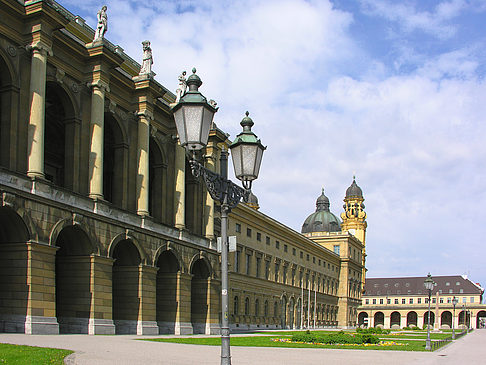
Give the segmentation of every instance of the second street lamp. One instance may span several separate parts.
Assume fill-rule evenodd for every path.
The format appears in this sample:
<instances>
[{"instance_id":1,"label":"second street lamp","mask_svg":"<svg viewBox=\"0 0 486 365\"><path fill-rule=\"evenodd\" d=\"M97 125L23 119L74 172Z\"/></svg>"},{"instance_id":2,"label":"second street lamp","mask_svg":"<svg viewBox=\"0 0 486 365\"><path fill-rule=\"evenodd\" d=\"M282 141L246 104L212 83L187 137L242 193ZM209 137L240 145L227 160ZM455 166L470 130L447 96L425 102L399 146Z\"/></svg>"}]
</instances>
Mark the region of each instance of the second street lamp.
<instances>
[{"instance_id":1,"label":"second street lamp","mask_svg":"<svg viewBox=\"0 0 486 365\"><path fill-rule=\"evenodd\" d=\"M454 325L455 319L455 308L458 302L458 298L454 296L452 300L453 306L453 310L452 327L452 335L453 341L455 338L455 329Z\"/></svg>"},{"instance_id":2,"label":"second street lamp","mask_svg":"<svg viewBox=\"0 0 486 365\"><path fill-rule=\"evenodd\" d=\"M221 321L221 365L231 365L228 299L228 215L232 208L236 207L242 198L247 199L249 195L252 183L258 176L264 148L257 136L250 130L254 123L247 112L241 123L243 130L229 147L232 153L236 177L241 180L244 188L239 187L227 178L227 152L223 150L221 154L221 175L210 171L196 160L196 152L207 145L211 124L217 109L214 102L209 102L198 90L202 82L196 74L196 68L192 69L193 74L187 78L188 91L181 97L179 102L171 105L181 145L190 153L190 164L192 174L196 177L202 177L209 193L213 199L221 203L221 235L222 239L221 258L221 307L222 312Z\"/></svg>"},{"instance_id":3,"label":"second street lamp","mask_svg":"<svg viewBox=\"0 0 486 365\"><path fill-rule=\"evenodd\" d=\"M431 350L430 328L430 309L431 293L434 287L435 283L432 278L430 272L424 282L424 287L425 285L426 290L428 290L428 311L427 318L428 316L427 331L427 336L425 349L427 350Z\"/></svg>"}]
</instances>

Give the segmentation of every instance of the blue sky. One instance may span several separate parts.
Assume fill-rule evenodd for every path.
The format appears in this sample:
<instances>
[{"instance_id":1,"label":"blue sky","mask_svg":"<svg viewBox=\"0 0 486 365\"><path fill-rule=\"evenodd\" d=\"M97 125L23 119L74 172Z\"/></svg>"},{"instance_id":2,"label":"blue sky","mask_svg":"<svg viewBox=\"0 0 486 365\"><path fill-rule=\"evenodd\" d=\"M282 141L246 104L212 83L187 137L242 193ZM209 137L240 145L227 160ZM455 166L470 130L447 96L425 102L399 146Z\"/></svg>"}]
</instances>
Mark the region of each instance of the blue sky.
<instances>
[{"instance_id":1,"label":"blue sky","mask_svg":"<svg viewBox=\"0 0 486 365\"><path fill-rule=\"evenodd\" d=\"M342 200L354 173L365 195L368 216L367 263L369 277L404 276L468 274L471 279L486 286L486 253L484 241L486 234L486 173L484 167L486 159L486 61L486 1L455 1L315 0L155 1L108 0L109 27L106 36L112 43L120 45L133 58L140 61L142 54L141 42L146 39L152 42L156 80L175 92L179 72L196 67L204 83L200 91L217 101L220 109L215 118L216 124L233 136L240 131L239 122L247 109L255 123L254 130L268 147L263 159L260 178L254 183L254 193L258 196L262 212L299 231L304 220L313 211L322 186L331 201L331 210L338 216L342 210ZM92 28L96 23L96 13L105 2L95 0L65 0L60 3L76 15L81 15Z\"/></svg>"}]
</instances>

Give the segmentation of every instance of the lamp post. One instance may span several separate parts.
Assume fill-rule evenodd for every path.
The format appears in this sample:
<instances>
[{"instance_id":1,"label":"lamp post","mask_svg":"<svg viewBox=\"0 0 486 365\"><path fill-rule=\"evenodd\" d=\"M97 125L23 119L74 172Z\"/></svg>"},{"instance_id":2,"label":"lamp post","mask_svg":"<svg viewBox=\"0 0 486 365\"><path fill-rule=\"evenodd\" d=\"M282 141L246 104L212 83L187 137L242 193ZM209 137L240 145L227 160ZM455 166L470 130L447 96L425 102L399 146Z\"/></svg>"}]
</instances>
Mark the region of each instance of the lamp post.
<instances>
[{"instance_id":1,"label":"lamp post","mask_svg":"<svg viewBox=\"0 0 486 365\"><path fill-rule=\"evenodd\" d=\"M454 341L455 339L455 330L454 326L455 316L455 306L456 306L458 302L458 298L454 296L452 300L453 306L453 310L452 327L452 337Z\"/></svg>"},{"instance_id":2,"label":"lamp post","mask_svg":"<svg viewBox=\"0 0 486 365\"><path fill-rule=\"evenodd\" d=\"M223 150L221 154L221 175L207 169L196 160L196 152L207 146L211 124L217 109L214 102L209 101L197 90L203 83L196 74L196 68L192 69L193 74L187 78L188 91L182 96L177 104L171 105L181 146L190 154L190 165L193 176L197 178L202 177L209 193L214 200L221 202L221 233L222 239L221 262L221 302L222 310L221 337L222 342L221 349L221 365L231 365L229 320L228 309L228 215L232 208L236 207L242 198L248 199L252 183L258 176L263 153L266 148L251 130L254 123L247 112L241 123L243 130L235 139L229 147L232 152L233 163L236 177L241 180L244 188L239 187L227 178L227 152Z\"/></svg>"},{"instance_id":3,"label":"lamp post","mask_svg":"<svg viewBox=\"0 0 486 365\"><path fill-rule=\"evenodd\" d=\"M426 290L428 290L428 315L427 336L425 349L427 350L431 350L430 329L430 311L431 293L434 287L434 282L432 278L430 272L424 282L424 287L425 285Z\"/></svg>"}]
</instances>

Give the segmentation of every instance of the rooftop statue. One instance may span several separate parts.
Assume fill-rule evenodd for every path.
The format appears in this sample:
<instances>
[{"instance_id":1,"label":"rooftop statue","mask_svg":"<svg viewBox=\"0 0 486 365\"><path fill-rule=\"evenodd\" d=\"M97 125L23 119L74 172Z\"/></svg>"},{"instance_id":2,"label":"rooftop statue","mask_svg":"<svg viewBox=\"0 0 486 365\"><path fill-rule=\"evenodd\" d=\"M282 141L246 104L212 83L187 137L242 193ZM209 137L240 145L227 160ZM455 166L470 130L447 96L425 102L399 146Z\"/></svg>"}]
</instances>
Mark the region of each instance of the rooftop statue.
<instances>
[{"instance_id":1,"label":"rooftop statue","mask_svg":"<svg viewBox=\"0 0 486 365\"><path fill-rule=\"evenodd\" d=\"M98 22L94 37L93 42L102 40L107 30L107 13L106 15L107 6L105 5L98 11L97 16Z\"/></svg>"},{"instance_id":2,"label":"rooftop statue","mask_svg":"<svg viewBox=\"0 0 486 365\"><path fill-rule=\"evenodd\" d=\"M151 75L152 72L151 69L153 62L152 51L150 45L150 41L144 41L142 42L143 48L143 61L139 75Z\"/></svg>"},{"instance_id":3,"label":"rooftop statue","mask_svg":"<svg viewBox=\"0 0 486 365\"><path fill-rule=\"evenodd\" d=\"M177 103L179 102L181 98L186 92L187 86L186 77L186 71L183 71L181 75L178 78L179 82L179 86L176 91L176 98L175 103Z\"/></svg>"}]
</instances>

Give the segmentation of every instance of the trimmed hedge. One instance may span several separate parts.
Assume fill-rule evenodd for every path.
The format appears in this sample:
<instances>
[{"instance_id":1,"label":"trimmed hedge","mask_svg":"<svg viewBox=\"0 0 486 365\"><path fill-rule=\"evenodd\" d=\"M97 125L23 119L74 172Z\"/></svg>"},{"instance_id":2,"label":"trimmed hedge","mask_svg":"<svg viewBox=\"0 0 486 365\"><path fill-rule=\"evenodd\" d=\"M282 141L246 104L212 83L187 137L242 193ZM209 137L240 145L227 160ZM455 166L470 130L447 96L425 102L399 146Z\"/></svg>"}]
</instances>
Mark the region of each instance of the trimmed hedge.
<instances>
[{"instance_id":1,"label":"trimmed hedge","mask_svg":"<svg viewBox=\"0 0 486 365\"><path fill-rule=\"evenodd\" d=\"M310 333L308 330L307 332L303 332L297 333L292 336L292 342L318 343L329 344L363 344L367 343L371 344L375 344L379 342L379 338L370 334L347 334L341 331L337 333L323 334Z\"/></svg>"},{"instance_id":2,"label":"trimmed hedge","mask_svg":"<svg viewBox=\"0 0 486 365\"><path fill-rule=\"evenodd\" d=\"M368 328L357 328L356 331L357 333L366 334L389 334L391 331L388 329L383 329L380 327L372 327Z\"/></svg>"}]
</instances>

